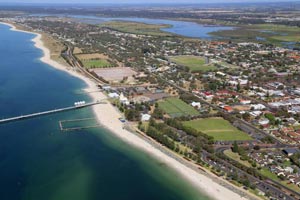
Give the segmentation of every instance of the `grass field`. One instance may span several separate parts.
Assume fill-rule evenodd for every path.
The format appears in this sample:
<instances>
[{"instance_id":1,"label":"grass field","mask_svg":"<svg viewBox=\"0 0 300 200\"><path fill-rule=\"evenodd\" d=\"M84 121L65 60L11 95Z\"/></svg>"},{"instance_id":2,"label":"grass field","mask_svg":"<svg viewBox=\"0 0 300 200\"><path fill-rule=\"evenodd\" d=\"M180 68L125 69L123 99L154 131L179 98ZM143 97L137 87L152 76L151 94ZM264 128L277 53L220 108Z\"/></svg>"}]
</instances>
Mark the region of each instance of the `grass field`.
<instances>
[{"instance_id":1,"label":"grass field","mask_svg":"<svg viewBox=\"0 0 300 200\"><path fill-rule=\"evenodd\" d=\"M204 118L206 119L201 119L190 121L188 121L184 122L184 125L193 128L202 132L210 136L214 137L215 140L220 141L237 141L248 140L252 140L252 138L247 134L239 130L233 126L227 121L222 118Z\"/></svg>"},{"instance_id":2,"label":"grass field","mask_svg":"<svg viewBox=\"0 0 300 200\"><path fill-rule=\"evenodd\" d=\"M264 31L268 31L272 34L274 34L274 36L272 36L268 39L271 41L282 42L299 42L300 40L300 28L298 27L281 25L269 24L262 24L256 26L258 29L259 30L263 29Z\"/></svg>"},{"instance_id":3,"label":"grass field","mask_svg":"<svg viewBox=\"0 0 300 200\"><path fill-rule=\"evenodd\" d=\"M137 22L121 21L111 21L102 24L99 26L106 27L117 30L121 32L130 33L141 35L163 36L171 36L172 34L159 30L162 28L167 28L170 26L168 25L157 25L141 23Z\"/></svg>"},{"instance_id":4,"label":"grass field","mask_svg":"<svg viewBox=\"0 0 300 200\"><path fill-rule=\"evenodd\" d=\"M201 71L205 72L210 70L214 70L217 68L212 64L205 64L205 60L203 57L195 56L175 56L170 58L172 62L174 62L179 65L185 66L189 68L191 72Z\"/></svg>"},{"instance_id":5,"label":"grass field","mask_svg":"<svg viewBox=\"0 0 300 200\"><path fill-rule=\"evenodd\" d=\"M230 149L226 150L225 149L224 153L226 156L236 161L245 166L249 167L253 166L247 161L244 161L240 159L240 155L237 153L232 152L232 150Z\"/></svg>"},{"instance_id":6,"label":"grass field","mask_svg":"<svg viewBox=\"0 0 300 200\"><path fill-rule=\"evenodd\" d=\"M77 54L76 57L81 61L84 66L85 67L90 69L91 68L100 68L113 67L113 64L108 61L109 60L108 56L102 54L96 53L93 53L89 54Z\"/></svg>"},{"instance_id":7,"label":"grass field","mask_svg":"<svg viewBox=\"0 0 300 200\"><path fill-rule=\"evenodd\" d=\"M87 68L98 68L113 67L111 66L113 65L106 60L102 60L98 59L96 60L88 60L82 61L83 65Z\"/></svg>"},{"instance_id":8,"label":"grass field","mask_svg":"<svg viewBox=\"0 0 300 200\"><path fill-rule=\"evenodd\" d=\"M181 100L177 98L168 98L163 101L159 102L158 101L159 108L166 112L166 113L172 117L188 116L188 115L192 116L196 116L199 115L199 112L192 107Z\"/></svg>"}]
</instances>

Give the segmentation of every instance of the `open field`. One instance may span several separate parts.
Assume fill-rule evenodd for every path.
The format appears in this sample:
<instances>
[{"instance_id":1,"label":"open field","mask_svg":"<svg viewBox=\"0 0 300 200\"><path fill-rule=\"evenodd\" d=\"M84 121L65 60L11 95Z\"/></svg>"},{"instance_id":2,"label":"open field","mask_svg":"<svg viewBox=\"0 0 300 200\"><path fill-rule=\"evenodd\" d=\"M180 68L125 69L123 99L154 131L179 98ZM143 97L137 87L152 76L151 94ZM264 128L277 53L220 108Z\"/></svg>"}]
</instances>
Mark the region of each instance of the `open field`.
<instances>
[{"instance_id":1,"label":"open field","mask_svg":"<svg viewBox=\"0 0 300 200\"><path fill-rule=\"evenodd\" d=\"M81 60L85 60L98 59L107 59L105 60L109 59L108 56L104 55L105 54L95 53L91 53L89 54L77 54L76 57Z\"/></svg>"},{"instance_id":2,"label":"open field","mask_svg":"<svg viewBox=\"0 0 300 200\"><path fill-rule=\"evenodd\" d=\"M77 47L75 47L73 51L73 54L79 54L83 53L81 49Z\"/></svg>"},{"instance_id":3,"label":"open field","mask_svg":"<svg viewBox=\"0 0 300 200\"><path fill-rule=\"evenodd\" d=\"M82 61L83 65L87 68L99 68L112 67L113 65L106 60L89 60L85 61Z\"/></svg>"},{"instance_id":4,"label":"open field","mask_svg":"<svg viewBox=\"0 0 300 200\"><path fill-rule=\"evenodd\" d=\"M184 125L193 128L206 134L210 136L214 137L215 140L220 141L237 141L248 140L252 140L252 138L247 134L239 130L233 126L226 120L222 118L206 118L204 119L199 119L191 121L188 121L184 122Z\"/></svg>"},{"instance_id":5,"label":"open field","mask_svg":"<svg viewBox=\"0 0 300 200\"><path fill-rule=\"evenodd\" d=\"M94 54L77 54L76 57L81 61L84 66L85 67L90 69L91 68L101 68L112 67L114 66L109 60L108 56L102 54L96 53L92 53Z\"/></svg>"},{"instance_id":6,"label":"open field","mask_svg":"<svg viewBox=\"0 0 300 200\"><path fill-rule=\"evenodd\" d=\"M172 34L159 30L162 28L167 28L171 26L169 25L157 25L141 23L137 22L121 21L111 21L102 24L99 26L106 27L122 32L129 33L131 33L141 35L163 36L171 36Z\"/></svg>"},{"instance_id":7,"label":"open field","mask_svg":"<svg viewBox=\"0 0 300 200\"><path fill-rule=\"evenodd\" d=\"M103 68L93 69L91 70L97 74L97 76L101 77L107 81L121 81L126 77L130 77L136 74L137 73L130 68L126 67L115 67L113 68Z\"/></svg>"},{"instance_id":8,"label":"open field","mask_svg":"<svg viewBox=\"0 0 300 200\"><path fill-rule=\"evenodd\" d=\"M177 98L168 98L163 101L159 102L158 101L159 108L163 110L169 115L172 117L188 116L188 115L192 116L196 116L199 115L198 111L196 110L191 106L187 104L181 100Z\"/></svg>"},{"instance_id":9,"label":"open field","mask_svg":"<svg viewBox=\"0 0 300 200\"><path fill-rule=\"evenodd\" d=\"M261 24L254 27L259 31L263 30L264 31L271 34L272 35L274 35L269 38L269 41L275 40L273 41L277 42L283 42L281 41L288 42L299 42L300 40L300 29L299 27L287 26L283 25L267 24Z\"/></svg>"},{"instance_id":10,"label":"open field","mask_svg":"<svg viewBox=\"0 0 300 200\"><path fill-rule=\"evenodd\" d=\"M226 150L225 149L224 153L226 156L236 161L245 166L250 167L251 167L251 165L248 161L244 161L240 159L240 155L237 153L232 152L232 150L230 149Z\"/></svg>"},{"instance_id":11,"label":"open field","mask_svg":"<svg viewBox=\"0 0 300 200\"><path fill-rule=\"evenodd\" d=\"M189 68L191 72L203 71L204 72L211 70L215 70L217 68L212 64L205 64L205 60L203 57L195 56L173 56L175 57L170 57L170 59L173 63L174 62L179 65L185 66Z\"/></svg>"},{"instance_id":12,"label":"open field","mask_svg":"<svg viewBox=\"0 0 300 200\"><path fill-rule=\"evenodd\" d=\"M231 64L224 62L219 62L218 64L224 67L232 69L238 69L239 67L239 66Z\"/></svg>"}]
</instances>

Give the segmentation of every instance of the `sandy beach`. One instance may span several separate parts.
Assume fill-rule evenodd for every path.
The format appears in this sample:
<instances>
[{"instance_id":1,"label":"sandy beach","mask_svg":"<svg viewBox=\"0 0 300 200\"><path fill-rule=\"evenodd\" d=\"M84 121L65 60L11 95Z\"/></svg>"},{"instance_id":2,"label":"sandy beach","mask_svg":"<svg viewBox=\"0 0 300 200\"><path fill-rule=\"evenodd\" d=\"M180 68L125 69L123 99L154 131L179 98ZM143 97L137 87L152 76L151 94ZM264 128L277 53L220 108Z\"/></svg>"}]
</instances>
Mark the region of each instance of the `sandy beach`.
<instances>
[{"instance_id":1,"label":"sandy beach","mask_svg":"<svg viewBox=\"0 0 300 200\"><path fill-rule=\"evenodd\" d=\"M164 153L136 135L122 128L124 124L117 119L122 116L117 109L110 104L100 104L92 107L98 120L103 125L114 134L126 142L136 147L153 156L169 166L198 189L204 192L209 196L217 200L237 200L246 199L245 197L241 197L239 194L235 193L229 189L219 184L210 178L204 175L197 172ZM82 79L87 85L87 91L93 91L97 90L96 84L91 80L80 73L51 59L50 56L50 50L43 45L42 36L41 34L18 30L13 25L5 23L1 23L7 25L11 27L13 31L19 31L34 34L37 36L32 40L36 47L42 50L44 55L41 59L41 61L55 68L66 72L75 77ZM107 97L102 93L94 93L88 93L95 101L98 100L104 99Z\"/></svg>"}]
</instances>

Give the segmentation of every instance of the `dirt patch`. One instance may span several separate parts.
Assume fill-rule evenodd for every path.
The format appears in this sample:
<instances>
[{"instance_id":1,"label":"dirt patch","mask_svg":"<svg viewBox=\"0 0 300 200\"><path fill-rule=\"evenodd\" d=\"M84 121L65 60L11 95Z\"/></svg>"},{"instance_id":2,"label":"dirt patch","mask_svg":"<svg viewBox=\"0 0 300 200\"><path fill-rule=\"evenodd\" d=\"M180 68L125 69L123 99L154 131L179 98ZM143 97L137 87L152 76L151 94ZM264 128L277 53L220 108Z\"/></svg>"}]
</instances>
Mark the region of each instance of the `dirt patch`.
<instances>
[{"instance_id":1,"label":"dirt patch","mask_svg":"<svg viewBox=\"0 0 300 200\"><path fill-rule=\"evenodd\" d=\"M91 54L77 54L76 57L81 60L86 60L99 59L108 60L109 58L108 56L103 54L97 53L93 53Z\"/></svg>"},{"instance_id":2,"label":"dirt patch","mask_svg":"<svg viewBox=\"0 0 300 200\"><path fill-rule=\"evenodd\" d=\"M74 54L79 54L83 53L81 49L77 47L75 47L73 51Z\"/></svg>"},{"instance_id":3,"label":"dirt patch","mask_svg":"<svg viewBox=\"0 0 300 200\"><path fill-rule=\"evenodd\" d=\"M114 68L103 68L93 69L92 71L96 73L97 75L97 76L101 77L107 81L113 82L116 81L121 81L126 77L133 77L131 76L138 74L130 68L128 67L116 67Z\"/></svg>"}]
</instances>

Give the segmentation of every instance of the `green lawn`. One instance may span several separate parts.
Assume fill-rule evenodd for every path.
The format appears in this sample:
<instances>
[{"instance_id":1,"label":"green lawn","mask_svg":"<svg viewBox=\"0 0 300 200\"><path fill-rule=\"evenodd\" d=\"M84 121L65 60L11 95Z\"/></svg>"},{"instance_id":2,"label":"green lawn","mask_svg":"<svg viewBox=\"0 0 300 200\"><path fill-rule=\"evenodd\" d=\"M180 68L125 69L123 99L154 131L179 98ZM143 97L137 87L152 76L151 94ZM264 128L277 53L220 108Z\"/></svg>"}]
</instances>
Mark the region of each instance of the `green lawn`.
<instances>
[{"instance_id":1,"label":"green lawn","mask_svg":"<svg viewBox=\"0 0 300 200\"><path fill-rule=\"evenodd\" d=\"M184 122L184 125L193 128L206 134L210 136L214 137L215 140L220 141L235 141L248 140L252 140L252 138L247 134L239 130L233 126L226 120L222 118L206 118L204 119L199 119L191 121L188 121Z\"/></svg>"},{"instance_id":2,"label":"green lawn","mask_svg":"<svg viewBox=\"0 0 300 200\"><path fill-rule=\"evenodd\" d=\"M162 31L161 30L162 28L166 28L170 27L170 25L160 24L155 25L153 24L148 24L136 22L124 21L109 21L111 22L107 22L100 25L102 27L107 27L121 32L137 34L142 35L162 36L170 36L173 34Z\"/></svg>"},{"instance_id":3,"label":"green lawn","mask_svg":"<svg viewBox=\"0 0 300 200\"><path fill-rule=\"evenodd\" d=\"M192 116L196 116L200 113L191 106L187 104L183 101L177 98L168 98L163 101L159 102L158 101L159 108L166 112L166 113L172 117L188 116L188 115Z\"/></svg>"},{"instance_id":4,"label":"green lawn","mask_svg":"<svg viewBox=\"0 0 300 200\"><path fill-rule=\"evenodd\" d=\"M277 176L276 174L272 173L269 169L265 168L262 168L259 172L263 175L277 182L280 182L280 180Z\"/></svg>"},{"instance_id":5,"label":"green lawn","mask_svg":"<svg viewBox=\"0 0 300 200\"><path fill-rule=\"evenodd\" d=\"M171 61L176 63L179 65L185 66L189 68L191 72L203 71L204 72L211 70L215 70L217 68L212 64L205 64L205 60L203 57L195 56L175 56L170 58Z\"/></svg>"},{"instance_id":6,"label":"green lawn","mask_svg":"<svg viewBox=\"0 0 300 200\"><path fill-rule=\"evenodd\" d=\"M252 166L248 161L244 161L240 159L240 155L237 153L232 152L232 151L233 150L229 149L225 151L224 150L224 154L228 157L238 162L243 165L248 166L246 167L250 167Z\"/></svg>"},{"instance_id":7,"label":"green lawn","mask_svg":"<svg viewBox=\"0 0 300 200\"><path fill-rule=\"evenodd\" d=\"M256 26L260 29L263 29L267 31L271 31L275 33L277 33L278 34L271 37L270 36L270 41L274 41L283 42L281 41L288 42L296 42L300 41L300 29L299 27L291 26L280 25L272 24L262 24Z\"/></svg>"},{"instance_id":8,"label":"green lawn","mask_svg":"<svg viewBox=\"0 0 300 200\"><path fill-rule=\"evenodd\" d=\"M97 59L93 60L86 60L82 61L82 62L84 66L84 67L89 68L97 68L112 67L112 66L113 65L106 60Z\"/></svg>"}]
</instances>

